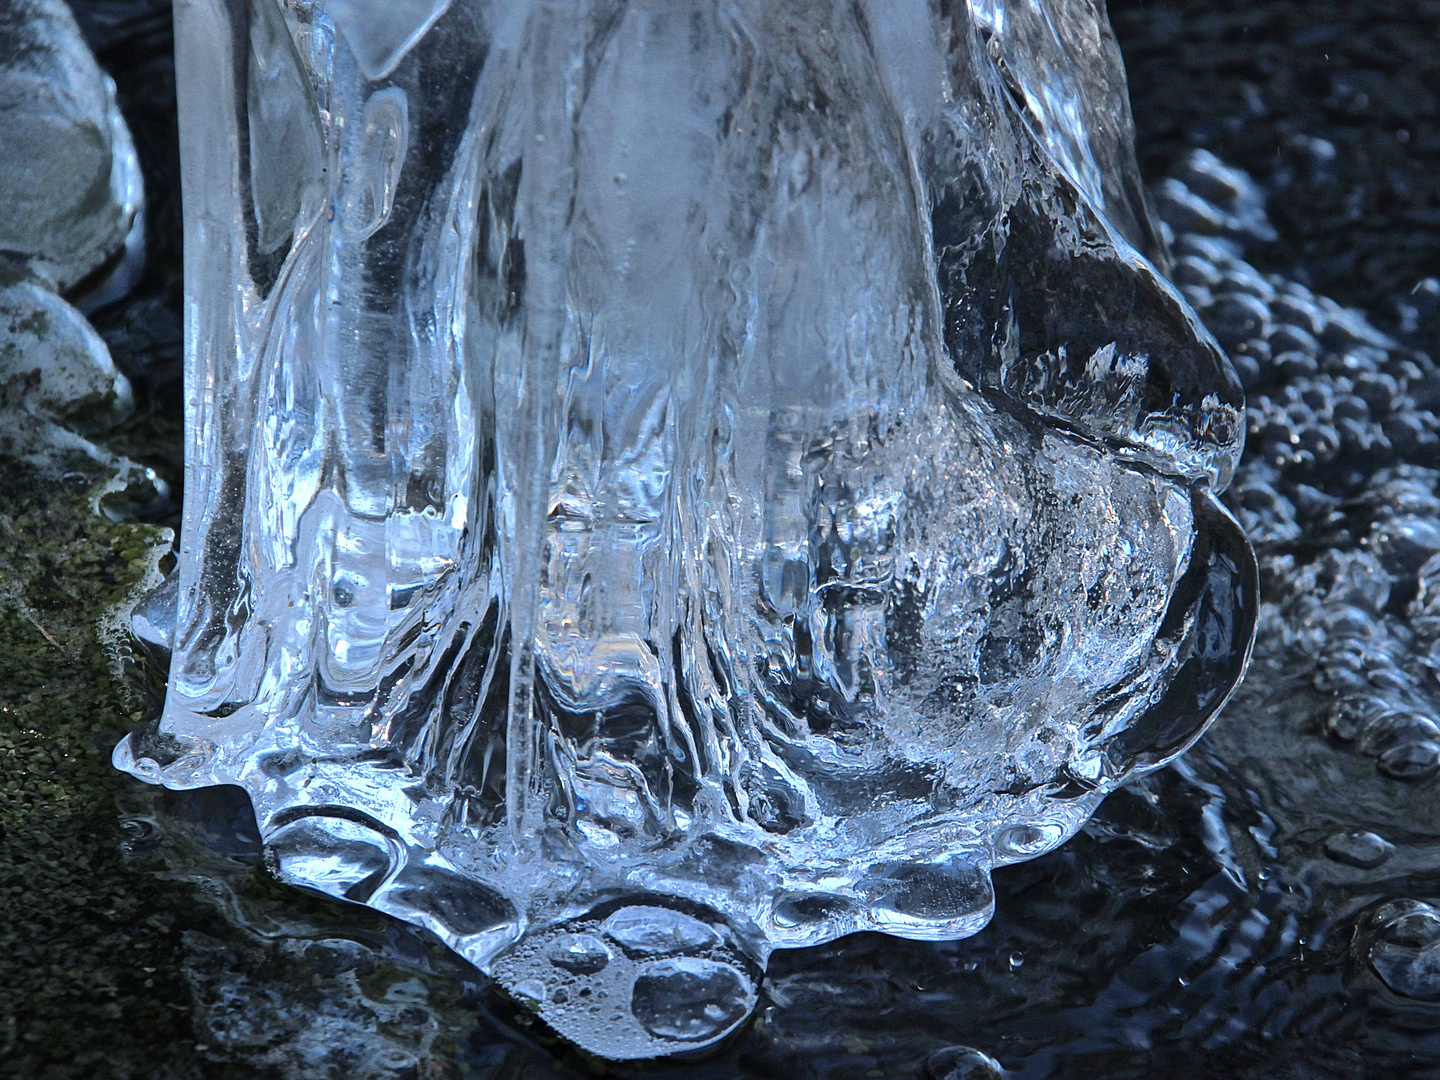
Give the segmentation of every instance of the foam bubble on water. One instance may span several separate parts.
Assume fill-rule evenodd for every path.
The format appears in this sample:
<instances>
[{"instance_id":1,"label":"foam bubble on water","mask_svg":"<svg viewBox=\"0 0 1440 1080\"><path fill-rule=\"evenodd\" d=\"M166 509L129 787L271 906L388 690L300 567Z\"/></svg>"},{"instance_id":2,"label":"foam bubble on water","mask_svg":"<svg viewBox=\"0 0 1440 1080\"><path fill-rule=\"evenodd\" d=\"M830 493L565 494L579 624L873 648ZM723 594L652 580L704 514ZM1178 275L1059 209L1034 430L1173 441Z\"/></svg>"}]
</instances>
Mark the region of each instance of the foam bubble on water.
<instances>
[{"instance_id":1,"label":"foam bubble on water","mask_svg":"<svg viewBox=\"0 0 1440 1080\"><path fill-rule=\"evenodd\" d=\"M1384 863L1395 852L1395 845L1374 833L1366 831L1335 833L1325 841L1324 848L1326 854L1333 860L1362 869L1372 869Z\"/></svg>"},{"instance_id":2,"label":"foam bubble on water","mask_svg":"<svg viewBox=\"0 0 1440 1080\"><path fill-rule=\"evenodd\" d=\"M1372 914L1364 939L1368 945L1367 958L1370 965L1387 987L1403 997L1425 1000L1440 1000L1440 914L1429 904L1414 900L1394 900L1384 904Z\"/></svg>"}]
</instances>

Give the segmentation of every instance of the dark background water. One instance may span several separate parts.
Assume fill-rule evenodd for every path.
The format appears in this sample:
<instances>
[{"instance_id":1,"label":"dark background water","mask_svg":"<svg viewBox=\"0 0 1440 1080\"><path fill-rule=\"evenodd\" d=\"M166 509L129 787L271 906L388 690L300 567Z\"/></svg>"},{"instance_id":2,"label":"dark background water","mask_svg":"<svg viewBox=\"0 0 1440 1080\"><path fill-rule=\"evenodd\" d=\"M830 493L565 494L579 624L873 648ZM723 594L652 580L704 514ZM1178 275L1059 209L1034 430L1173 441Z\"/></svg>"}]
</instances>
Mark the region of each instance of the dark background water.
<instances>
[{"instance_id":1,"label":"dark background water","mask_svg":"<svg viewBox=\"0 0 1440 1080\"><path fill-rule=\"evenodd\" d=\"M267 878L243 795L226 790L174 795L108 772L108 745L131 723L110 686L71 746L40 722L0 743L0 790L38 791L36 776L59 792L0 805L0 946L0 1074L21 1077L383 1077L548 1078L589 1076L902 1078L960 1076L946 1047L974 1046L1025 1078L1440 1077L1440 963L1423 920L1400 933L1387 902L1440 899L1440 814L1434 776L1399 780L1376 769L1374 758L1324 736L1324 716L1348 692L1305 650L1307 567L1364 547L1382 513L1364 499L1395 461L1372 456L1351 462L1330 528L1307 549L1262 543L1272 597L1250 679L1212 731L1182 762L1110 798L1089 826L1058 853L996 873L997 918L970 940L931 946L866 935L775 957L757 1018L719 1051L697 1061L607 1066L565 1047L424 934L372 913L301 895ZM1205 147L1263 184L1277 239L1247 248L1249 262L1365 311L1373 323L1440 357L1435 307L1417 306L1415 285L1440 270L1440 2L1127 0L1110 6L1130 74L1142 166L1153 181L1174 171L1193 147ZM113 75L146 172L148 256L144 278L127 299L91 314L145 407L121 440L178 486L181 346L179 193L169 6L156 0L86 0L75 7L102 64ZM1413 707L1434 709L1420 646L1395 607L1370 615L1369 640L1391 650ZM12 676L11 697L42 709L64 680L99 678L57 659ZM1384 864L1366 869L1325 852L1337 835L1372 831L1396 846ZM1414 480L1434 496L1433 475Z\"/></svg>"}]
</instances>

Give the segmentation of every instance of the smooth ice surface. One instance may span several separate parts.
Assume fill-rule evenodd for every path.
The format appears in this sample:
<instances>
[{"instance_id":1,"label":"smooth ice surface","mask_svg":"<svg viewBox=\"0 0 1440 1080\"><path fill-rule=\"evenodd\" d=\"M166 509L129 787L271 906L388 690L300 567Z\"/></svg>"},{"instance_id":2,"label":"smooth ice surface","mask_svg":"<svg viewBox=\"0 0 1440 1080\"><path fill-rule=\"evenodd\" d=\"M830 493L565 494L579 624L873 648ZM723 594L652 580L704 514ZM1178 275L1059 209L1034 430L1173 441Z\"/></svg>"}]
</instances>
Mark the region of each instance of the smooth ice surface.
<instances>
[{"instance_id":1,"label":"smooth ice surface","mask_svg":"<svg viewBox=\"0 0 1440 1080\"><path fill-rule=\"evenodd\" d=\"M165 715L117 748L120 767L173 788L236 782L248 791L278 876L419 923L496 976L561 1033L608 1057L649 1057L712 1043L749 1015L768 953L867 929L927 940L972 934L991 917L990 869L1053 849L1125 778L1167 761L1199 736L1243 672L1255 623L1255 563L1237 526L1216 501L1240 454L1242 393L1227 360L1144 254L1165 258L1138 188L1119 58L1101 13L1089 3L743 3L547 2L300 5L189 0L176 9L187 239L187 496L173 626L149 603L146 634L174 647Z\"/></svg>"}]
</instances>

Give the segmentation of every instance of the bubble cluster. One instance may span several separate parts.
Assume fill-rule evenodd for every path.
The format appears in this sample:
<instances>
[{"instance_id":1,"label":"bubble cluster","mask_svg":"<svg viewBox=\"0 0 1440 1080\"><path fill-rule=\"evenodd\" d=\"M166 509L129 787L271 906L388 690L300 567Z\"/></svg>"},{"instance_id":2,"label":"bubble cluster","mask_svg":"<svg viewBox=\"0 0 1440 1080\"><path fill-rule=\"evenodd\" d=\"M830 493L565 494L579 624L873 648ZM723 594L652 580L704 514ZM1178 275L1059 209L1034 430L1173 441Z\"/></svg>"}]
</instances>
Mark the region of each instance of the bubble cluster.
<instances>
[{"instance_id":1,"label":"bubble cluster","mask_svg":"<svg viewBox=\"0 0 1440 1080\"><path fill-rule=\"evenodd\" d=\"M1157 190L1157 203L1172 232L1175 280L1229 354L1247 390L1247 450L1226 499L1259 552L1266 595L1282 616L1276 629L1314 670L1313 683L1329 700L1316 717L1316 728L1331 740L1374 759L1381 776L1416 782L1440 773L1440 719L1433 687L1440 661L1440 416L1440 370L1420 344L1437 285L1427 280L1417 286L1397 325L1386 332L1364 314L1313 292L1294 278L1260 272L1242 256L1247 248L1275 238L1264 212L1264 194L1247 175L1198 150Z\"/></svg>"}]
</instances>

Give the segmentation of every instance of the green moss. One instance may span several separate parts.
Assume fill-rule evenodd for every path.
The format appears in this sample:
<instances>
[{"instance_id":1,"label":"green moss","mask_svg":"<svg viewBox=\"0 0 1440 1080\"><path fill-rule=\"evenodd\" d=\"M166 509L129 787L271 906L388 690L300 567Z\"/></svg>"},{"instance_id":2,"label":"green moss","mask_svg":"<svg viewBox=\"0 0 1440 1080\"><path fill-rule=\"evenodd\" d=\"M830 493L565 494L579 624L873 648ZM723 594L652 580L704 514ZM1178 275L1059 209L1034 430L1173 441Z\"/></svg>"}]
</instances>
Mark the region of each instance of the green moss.
<instances>
[{"instance_id":1,"label":"green moss","mask_svg":"<svg viewBox=\"0 0 1440 1080\"><path fill-rule=\"evenodd\" d=\"M120 737L146 719L134 680L120 674L98 627L150 572L162 532L150 526L118 523L93 508L106 478L94 463L77 456L62 478L10 460L0 470L0 917L0 1076L39 1080L98 1080L410 1075L459 1077L478 1021L473 995L484 980L436 941L373 911L295 890L273 879L258 860L215 832L214 809L228 797L221 793L172 794L142 784L112 768L109 754ZM400 1065L394 1071L382 1065L387 1053Z\"/></svg>"},{"instance_id":2,"label":"green moss","mask_svg":"<svg viewBox=\"0 0 1440 1080\"><path fill-rule=\"evenodd\" d=\"M78 458L62 480L11 460L0 473L0 845L0 1057L7 1075L43 1078L153 1075L157 1070L184 1075L189 1055L191 1006L173 931L189 891L130 870L122 858L116 798L127 779L111 768L108 753L119 735L140 718L96 629L104 614L146 577L159 534L153 527L113 522L91 510L102 477L92 463Z\"/></svg>"}]
</instances>

